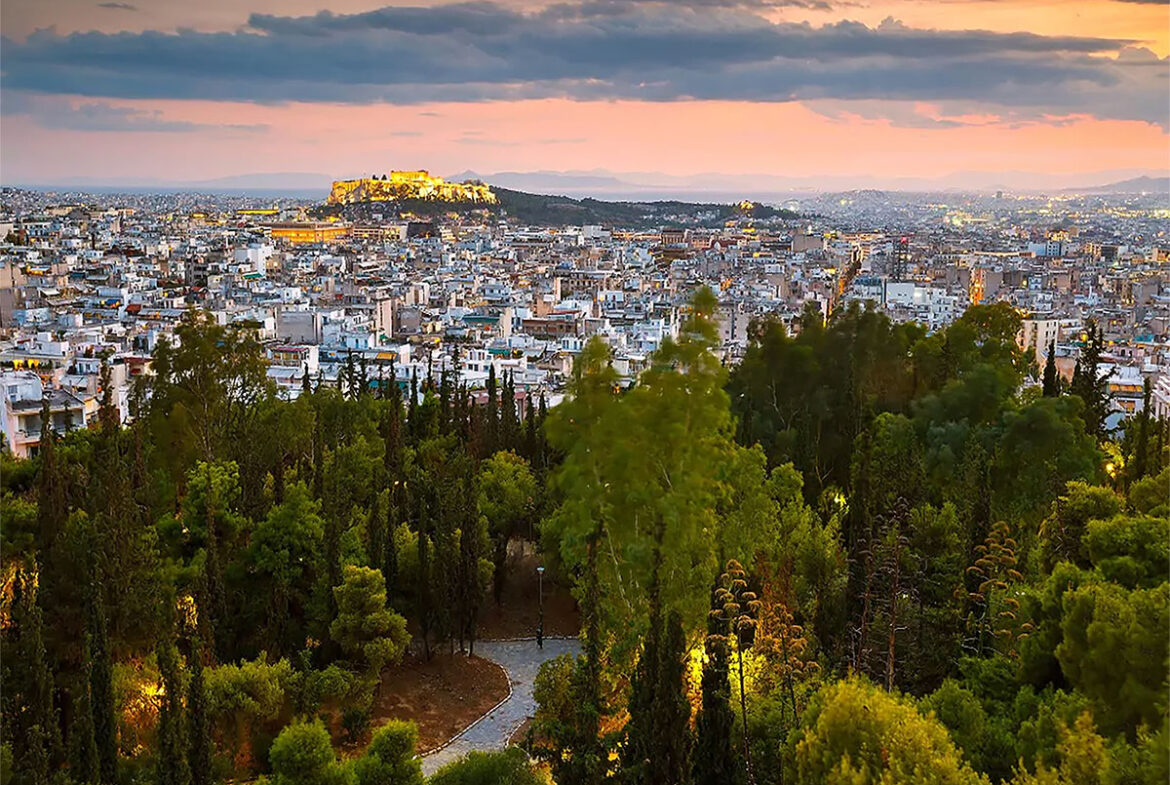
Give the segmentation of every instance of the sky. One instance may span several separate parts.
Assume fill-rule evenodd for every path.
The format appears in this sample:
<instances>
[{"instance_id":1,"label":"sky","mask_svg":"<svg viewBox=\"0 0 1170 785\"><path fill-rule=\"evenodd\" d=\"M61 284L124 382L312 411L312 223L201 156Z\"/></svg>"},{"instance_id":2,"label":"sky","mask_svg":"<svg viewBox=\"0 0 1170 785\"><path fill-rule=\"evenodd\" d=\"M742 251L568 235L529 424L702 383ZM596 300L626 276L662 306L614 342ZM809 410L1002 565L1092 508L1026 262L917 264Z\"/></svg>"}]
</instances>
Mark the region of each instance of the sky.
<instances>
[{"instance_id":1,"label":"sky","mask_svg":"<svg viewBox=\"0 0 1170 785\"><path fill-rule=\"evenodd\" d=\"M1170 0L593 0L432 2L409 0L3 0L0 11L0 183L185 182L257 173L310 172L340 177L420 167L436 172L608 171L877 180L932 178L954 185L967 173L1028 172L1041 188L1047 181L1170 173Z\"/></svg>"}]
</instances>

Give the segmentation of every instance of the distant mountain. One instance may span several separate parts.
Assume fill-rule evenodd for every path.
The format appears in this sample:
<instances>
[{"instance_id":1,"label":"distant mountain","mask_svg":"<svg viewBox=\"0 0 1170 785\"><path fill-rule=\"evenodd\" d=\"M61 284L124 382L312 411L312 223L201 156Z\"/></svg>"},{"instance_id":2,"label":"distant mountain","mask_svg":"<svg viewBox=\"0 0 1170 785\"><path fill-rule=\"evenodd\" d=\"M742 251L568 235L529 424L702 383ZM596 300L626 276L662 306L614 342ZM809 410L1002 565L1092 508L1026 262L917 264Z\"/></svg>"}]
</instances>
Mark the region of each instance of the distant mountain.
<instances>
[{"instance_id":1,"label":"distant mountain","mask_svg":"<svg viewBox=\"0 0 1170 785\"><path fill-rule=\"evenodd\" d=\"M1064 189L1067 193L1097 193L1124 194L1147 193L1170 193L1170 177L1159 177L1141 176L1116 182L1090 187Z\"/></svg>"}]
</instances>

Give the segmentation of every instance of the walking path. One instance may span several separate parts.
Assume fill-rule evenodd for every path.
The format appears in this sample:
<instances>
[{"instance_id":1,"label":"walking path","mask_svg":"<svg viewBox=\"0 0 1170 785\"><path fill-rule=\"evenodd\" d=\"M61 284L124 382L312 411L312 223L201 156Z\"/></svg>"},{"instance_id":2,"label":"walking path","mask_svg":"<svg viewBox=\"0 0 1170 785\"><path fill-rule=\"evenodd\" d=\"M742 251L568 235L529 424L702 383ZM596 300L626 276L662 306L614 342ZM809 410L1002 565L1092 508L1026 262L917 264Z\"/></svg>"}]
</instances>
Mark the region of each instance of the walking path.
<instances>
[{"instance_id":1,"label":"walking path","mask_svg":"<svg viewBox=\"0 0 1170 785\"><path fill-rule=\"evenodd\" d=\"M475 644L476 655L497 663L506 671L510 682L511 695L454 738L445 746L425 756L422 762L424 773L429 776L444 764L461 757L473 750L485 751L505 748L511 736L522 723L534 714L533 684L540 666L545 661L566 653L579 654L580 646L578 639L545 639L543 649L539 648L534 640L506 641L480 641Z\"/></svg>"}]
</instances>

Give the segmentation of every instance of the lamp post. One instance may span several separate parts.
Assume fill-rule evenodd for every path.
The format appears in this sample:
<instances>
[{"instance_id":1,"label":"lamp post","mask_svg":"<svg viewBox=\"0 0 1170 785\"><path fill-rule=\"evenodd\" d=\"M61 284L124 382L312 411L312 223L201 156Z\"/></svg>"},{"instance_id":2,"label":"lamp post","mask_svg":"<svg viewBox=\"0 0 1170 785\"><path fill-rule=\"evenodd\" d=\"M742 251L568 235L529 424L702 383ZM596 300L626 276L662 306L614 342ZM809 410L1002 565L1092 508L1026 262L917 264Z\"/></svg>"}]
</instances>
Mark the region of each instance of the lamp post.
<instances>
[{"instance_id":1,"label":"lamp post","mask_svg":"<svg viewBox=\"0 0 1170 785\"><path fill-rule=\"evenodd\" d=\"M543 649L543 636L544 632L543 627L544 623L543 602L543 574L545 569L543 565L537 567L539 594L539 612L537 634L537 641L539 649Z\"/></svg>"}]
</instances>

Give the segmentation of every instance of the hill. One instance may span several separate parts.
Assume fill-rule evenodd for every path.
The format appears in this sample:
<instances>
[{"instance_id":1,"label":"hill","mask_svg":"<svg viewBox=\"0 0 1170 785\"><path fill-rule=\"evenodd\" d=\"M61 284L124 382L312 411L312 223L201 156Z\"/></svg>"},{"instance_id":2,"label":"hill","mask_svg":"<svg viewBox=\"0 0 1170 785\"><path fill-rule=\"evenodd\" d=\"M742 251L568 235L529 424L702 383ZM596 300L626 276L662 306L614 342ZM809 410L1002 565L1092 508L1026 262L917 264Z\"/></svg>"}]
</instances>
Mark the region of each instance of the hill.
<instances>
[{"instance_id":1,"label":"hill","mask_svg":"<svg viewBox=\"0 0 1170 785\"><path fill-rule=\"evenodd\" d=\"M667 225L673 223L704 226L718 226L729 220L746 216L756 220L799 218L795 212L753 202L727 203L698 203L672 200L652 201L609 201L590 198L576 199L568 196L535 194L491 186L497 201L491 203L426 199L403 199L393 202L357 202L350 204L324 204L313 212L318 216L336 215L353 220L365 220L375 213L384 215L390 211L427 218L477 212L509 219L522 224L548 226L588 225L592 224L633 228Z\"/></svg>"},{"instance_id":2,"label":"hill","mask_svg":"<svg viewBox=\"0 0 1170 785\"><path fill-rule=\"evenodd\" d=\"M1158 177L1143 176L1097 186L1084 188L1074 188L1064 189L1067 193L1114 194L1155 193L1170 193L1170 177Z\"/></svg>"}]
</instances>

